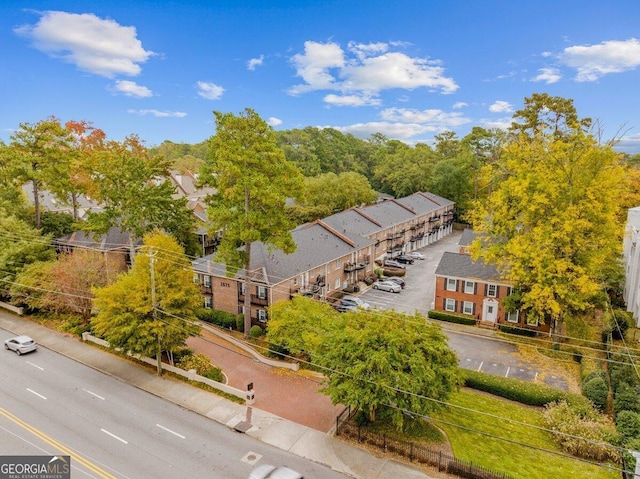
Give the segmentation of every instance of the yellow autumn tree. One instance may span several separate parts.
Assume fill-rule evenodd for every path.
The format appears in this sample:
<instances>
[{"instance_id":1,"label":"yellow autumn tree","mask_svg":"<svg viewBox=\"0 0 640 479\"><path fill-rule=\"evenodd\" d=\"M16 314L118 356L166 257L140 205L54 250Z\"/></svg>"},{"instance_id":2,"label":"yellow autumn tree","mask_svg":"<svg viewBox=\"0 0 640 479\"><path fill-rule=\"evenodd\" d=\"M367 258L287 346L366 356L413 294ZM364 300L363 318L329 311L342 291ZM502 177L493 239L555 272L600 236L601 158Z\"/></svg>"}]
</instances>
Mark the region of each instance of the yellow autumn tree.
<instances>
[{"instance_id":1,"label":"yellow autumn tree","mask_svg":"<svg viewBox=\"0 0 640 479\"><path fill-rule=\"evenodd\" d=\"M514 283L514 294L507 302L508 308L519 308L531 320L549 324L555 333L559 333L566 315L584 311L597 304L610 279L618 273L624 224L620 221L620 207L628 189L626 169L619 155L608 145L600 145L589 131L590 119L579 120L572 101L540 94L526 100L525 109L517 112L511 128L511 137L498 162L485 171L485 184L493 184L493 189L485 200L477 202L470 217L479 236L472 248L472 256L496 265L504 278Z\"/></svg>"}]
</instances>

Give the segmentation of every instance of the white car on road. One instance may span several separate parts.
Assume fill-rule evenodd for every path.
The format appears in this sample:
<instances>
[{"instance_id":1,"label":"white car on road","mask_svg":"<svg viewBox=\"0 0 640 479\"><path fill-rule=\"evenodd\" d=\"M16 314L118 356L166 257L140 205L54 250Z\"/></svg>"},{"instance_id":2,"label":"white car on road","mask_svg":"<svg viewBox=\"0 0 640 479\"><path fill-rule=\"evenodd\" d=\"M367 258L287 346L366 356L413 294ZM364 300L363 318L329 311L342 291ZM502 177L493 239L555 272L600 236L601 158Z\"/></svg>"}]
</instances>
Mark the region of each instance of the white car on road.
<instances>
[{"instance_id":1,"label":"white car on road","mask_svg":"<svg viewBox=\"0 0 640 479\"><path fill-rule=\"evenodd\" d=\"M15 337L5 340L5 349L15 351L19 355L33 351L37 350L37 345L35 341L30 337L25 335Z\"/></svg>"}]
</instances>

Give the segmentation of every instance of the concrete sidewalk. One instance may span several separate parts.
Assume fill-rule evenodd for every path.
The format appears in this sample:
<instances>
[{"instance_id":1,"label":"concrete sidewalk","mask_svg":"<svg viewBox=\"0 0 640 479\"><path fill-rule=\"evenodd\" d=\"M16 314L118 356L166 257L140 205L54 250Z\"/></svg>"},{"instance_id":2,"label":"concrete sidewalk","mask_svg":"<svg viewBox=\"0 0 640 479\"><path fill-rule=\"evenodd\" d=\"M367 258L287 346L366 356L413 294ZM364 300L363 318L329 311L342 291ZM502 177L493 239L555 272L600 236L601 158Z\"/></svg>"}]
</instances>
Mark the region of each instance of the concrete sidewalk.
<instances>
[{"instance_id":1,"label":"concrete sidewalk","mask_svg":"<svg viewBox=\"0 0 640 479\"><path fill-rule=\"evenodd\" d=\"M95 369L227 426L233 429L240 426L246 434L270 445L327 466L334 470L356 478L369 479L423 478L430 479L422 471L405 464L386 458L375 457L365 450L309 427L298 424L261 410L234 403L215 394L204 391L174 379L156 376L154 372L95 347L84 343L75 337L49 329L27 319L0 311L0 327L16 335L23 334L31 336L42 346Z\"/></svg>"}]
</instances>

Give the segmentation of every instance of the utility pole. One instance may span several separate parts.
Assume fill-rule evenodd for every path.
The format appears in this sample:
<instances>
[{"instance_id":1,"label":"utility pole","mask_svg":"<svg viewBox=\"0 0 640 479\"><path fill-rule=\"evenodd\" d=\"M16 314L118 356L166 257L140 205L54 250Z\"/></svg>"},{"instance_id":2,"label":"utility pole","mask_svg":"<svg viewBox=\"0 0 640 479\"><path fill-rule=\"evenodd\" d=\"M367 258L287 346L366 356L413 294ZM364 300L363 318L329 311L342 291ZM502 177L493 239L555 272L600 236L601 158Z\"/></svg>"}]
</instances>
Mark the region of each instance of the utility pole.
<instances>
[{"instance_id":1,"label":"utility pole","mask_svg":"<svg viewBox=\"0 0 640 479\"><path fill-rule=\"evenodd\" d=\"M151 291L152 315L154 322L157 322L156 293L155 288L155 274L154 265L155 257L153 253L153 247L150 245L149 250L150 275ZM160 376L162 375L161 348L160 333L158 331L157 336L157 351L156 355L157 359L157 375Z\"/></svg>"}]
</instances>

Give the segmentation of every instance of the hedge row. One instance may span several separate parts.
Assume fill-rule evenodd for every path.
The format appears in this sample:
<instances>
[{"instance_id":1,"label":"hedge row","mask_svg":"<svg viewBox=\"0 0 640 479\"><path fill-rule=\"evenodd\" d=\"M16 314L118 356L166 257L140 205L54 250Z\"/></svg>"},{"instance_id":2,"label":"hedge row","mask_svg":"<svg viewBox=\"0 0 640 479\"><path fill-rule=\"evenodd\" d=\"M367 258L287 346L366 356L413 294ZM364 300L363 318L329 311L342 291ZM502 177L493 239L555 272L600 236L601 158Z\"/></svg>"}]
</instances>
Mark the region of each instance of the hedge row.
<instances>
[{"instance_id":1,"label":"hedge row","mask_svg":"<svg viewBox=\"0 0 640 479\"><path fill-rule=\"evenodd\" d=\"M468 325L475 325L477 321L473 318L462 316L455 315L433 310L428 311L428 318L435 319L453 323Z\"/></svg>"},{"instance_id":2,"label":"hedge row","mask_svg":"<svg viewBox=\"0 0 640 479\"><path fill-rule=\"evenodd\" d=\"M471 370L464 370L465 380L465 386L474 389L479 390L528 405L541 407L549 403L563 399L571 400L578 396L567 392L544 385L526 382L515 379L498 376Z\"/></svg>"},{"instance_id":3,"label":"hedge row","mask_svg":"<svg viewBox=\"0 0 640 479\"><path fill-rule=\"evenodd\" d=\"M516 335L530 337L534 337L538 335L538 331L531 329L520 328L507 325L499 325L499 330L504 333Z\"/></svg>"},{"instance_id":4,"label":"hedge row","mask_svg":"<svg viewBox=\"0 0 640 479\"><path fill-rule=\"evenodd\" d=\"M196 313L199 320L219 326L226 329L243 331L243 316L234 314L219 310L201 308L201 310Z\"/></svg>"}]
</instances>

